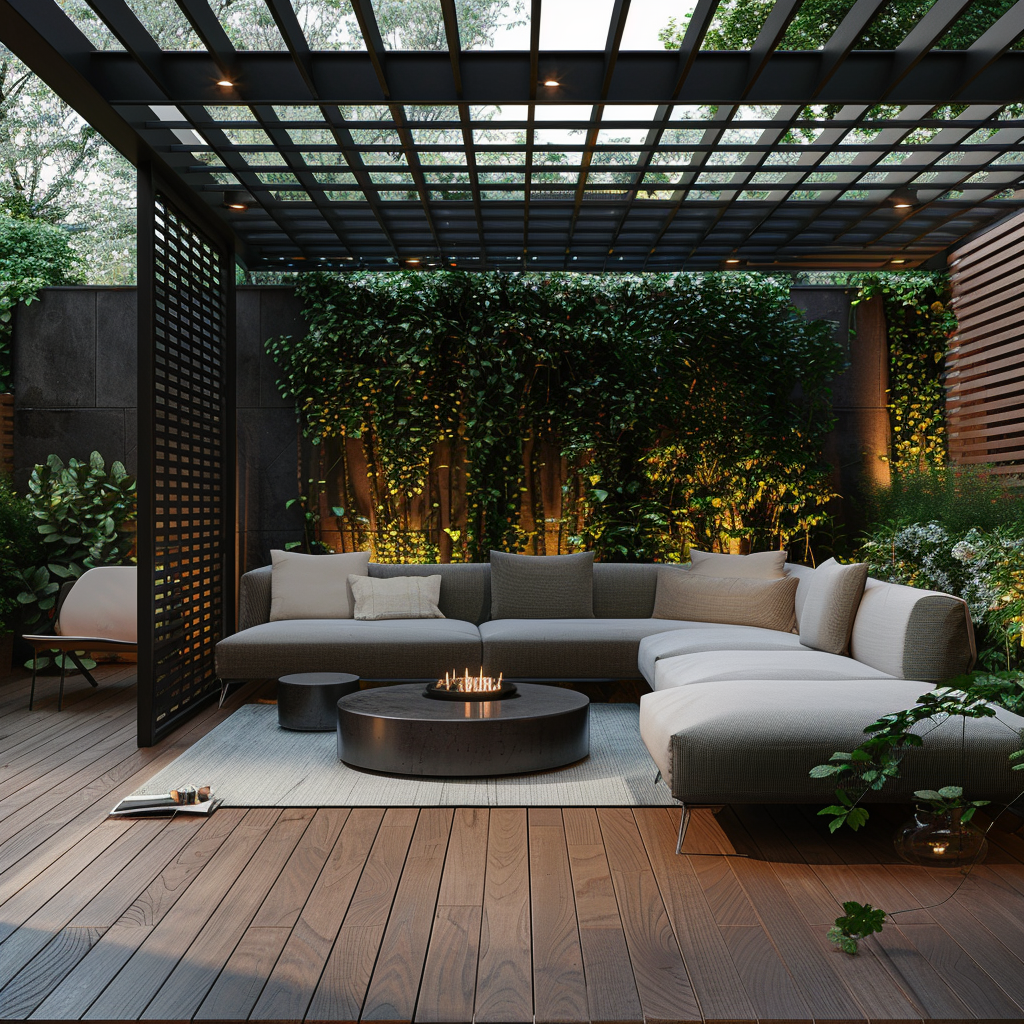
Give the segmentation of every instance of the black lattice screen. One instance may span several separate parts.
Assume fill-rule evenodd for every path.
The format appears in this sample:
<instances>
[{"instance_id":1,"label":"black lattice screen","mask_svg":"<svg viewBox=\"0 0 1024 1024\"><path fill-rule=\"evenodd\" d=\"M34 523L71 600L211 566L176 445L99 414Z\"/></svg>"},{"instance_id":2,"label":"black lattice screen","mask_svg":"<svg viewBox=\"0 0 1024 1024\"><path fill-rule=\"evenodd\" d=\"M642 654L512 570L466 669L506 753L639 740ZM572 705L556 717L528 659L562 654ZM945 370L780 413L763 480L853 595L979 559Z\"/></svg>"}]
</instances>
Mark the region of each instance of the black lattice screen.
<instances>
[{"instance_id":1,"label":"black lattice screen","mask_svg":"<svg viewBox=\"0 0 1024 1024\"><path fill-rule=\"evenodd\" d=\"M139 544L140 584L139 744L148 747L216 696L219 689L214 672L214 646L224 633L233 597L234 533L233 457L234 383L233 265L227 250L209 236L140 171L140 215L140 263L140 372L139 407L140 521Z\"/></svg>"}]
</instances>

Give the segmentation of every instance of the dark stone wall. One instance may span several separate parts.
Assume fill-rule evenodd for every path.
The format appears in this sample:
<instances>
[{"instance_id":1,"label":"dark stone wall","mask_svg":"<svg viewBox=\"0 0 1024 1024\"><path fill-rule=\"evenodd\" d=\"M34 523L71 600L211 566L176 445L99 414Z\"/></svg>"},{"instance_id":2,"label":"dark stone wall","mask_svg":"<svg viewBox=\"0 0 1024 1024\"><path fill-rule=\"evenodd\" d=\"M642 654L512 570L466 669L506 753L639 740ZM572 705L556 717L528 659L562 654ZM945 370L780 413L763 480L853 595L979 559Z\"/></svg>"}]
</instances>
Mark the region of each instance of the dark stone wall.
<instances>
[{"instance_id":1,"label":"dark stone wall","mask_svg":"<svg viewBox=\"0 0 1024 1024\"><path fill-rule=\"evenodd\" d=\"M44 289L38 302L17 309L14 340L15 420L15 481L23 487L34 464L53 454L84 459L95 449L109 462L117 459L136 472L136 297L134 288L58 287ZM276 366L263 349L267 337L304 332L300 302L289 287L240 287L237 291L237 356L238 562L242 570L269 563L269 550L301 535L301 512L285 509L285 502L297 494L299 435L293 405L278 395ZM810 316L835 320L838 340L847 348L850 366L832 386L837 423L825 453L835 467L835 489L848 499L861 491L863 478L887 479L888 466L878 458L886 453L890 434L885 404L888 381L885 327L880 302L857 307L854 338L849 338L851 290L828 287L796 287L793 301ZM856 503L846 500L836 510L851 534L858 528Z\"/></svg>"},{"instance_id":2,"label":"dark stone wall","mask_svg":"<svg viewBox=\"0 0 1024 1024\"><path fill-rule=\"evenodd\" d=\"M833 488L842 496L833 511L851 541L864 526L861 500L866 484L889 483L889 465L885 458L889 453L890 425L888 408L889 362L886 329L881 298L876 298L851 309L850 302L856 290L816 286L792 288L793 303L810 318L831 320L837 323L835 336L846 351L848 367L832 384L832 404L837 423L826 442L825 457L833 465Z\"/></svg>"}]
</instances>

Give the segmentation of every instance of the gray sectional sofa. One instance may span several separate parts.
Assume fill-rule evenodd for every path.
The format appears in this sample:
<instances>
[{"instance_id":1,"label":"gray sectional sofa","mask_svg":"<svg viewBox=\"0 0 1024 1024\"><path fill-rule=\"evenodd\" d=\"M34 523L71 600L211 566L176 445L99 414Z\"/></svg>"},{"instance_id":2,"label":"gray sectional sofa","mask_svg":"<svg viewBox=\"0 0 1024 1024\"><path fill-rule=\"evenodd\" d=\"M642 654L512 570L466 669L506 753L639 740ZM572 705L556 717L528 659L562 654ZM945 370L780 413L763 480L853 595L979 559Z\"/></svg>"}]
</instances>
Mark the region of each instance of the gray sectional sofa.
<instances>
[{"instance_id":1,"label":"gray sectional sofa","mask_svg":"<svg viewBox=\"0 0 1024 1024\"><path fill-rule=\"evenodd\" d=\"M240 587L240 630L217 645L217 670L222 679L270 678L290 672L340 670L379 680L434 679L455 668L483 666L486 673L527 680L644 679L652 689L641 700L640 733L674 797L685 805L737 802L816 802L828 799L831 784L808 778L808 768L862 742L864 726L885 714L911 706L922 692L974 666L973 632L965 603L954 597L868 579L853 622L848 656L813 650L800 642L799 623L806 610L812 568L786 564L785 575L798 577L795 601L798 632L652 617L661 565L596 563L593 567L593 618L490 619L490 565L370 565L370 577L441 575L439 608L446 618L373 621L338 619L270 621L271 568L245 573ZM1017 747L1024 720L1000 711L1000 716L937 730L880 799L907 800L915 789L955 784L993 800L1012 799L1021 774L1009 772L1008 754Z\"/></svg>"}]
</instances>

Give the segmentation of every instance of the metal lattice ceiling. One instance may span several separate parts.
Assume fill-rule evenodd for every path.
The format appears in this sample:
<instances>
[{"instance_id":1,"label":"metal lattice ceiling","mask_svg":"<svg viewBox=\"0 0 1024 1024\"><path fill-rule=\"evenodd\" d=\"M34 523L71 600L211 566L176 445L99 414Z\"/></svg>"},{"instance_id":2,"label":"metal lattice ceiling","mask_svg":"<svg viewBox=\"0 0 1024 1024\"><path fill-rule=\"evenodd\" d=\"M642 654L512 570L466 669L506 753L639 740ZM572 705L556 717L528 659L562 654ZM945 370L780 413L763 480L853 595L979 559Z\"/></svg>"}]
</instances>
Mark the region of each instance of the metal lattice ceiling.
<instances>
[{"instance_id":1,"label":"metal lattice ceiling","mask_svg":"<svg viewBox=\"0 0 1024 1024\"><path fill-rule=\"evenodd\" d=\"M457 0L437 0L442 28L435 50L404 50L382 36L375 0L352 0L348 20L319 0L247 0L264 14L257 49L241 49L227 4L191 0L0 0L0 37L130 159L151 161L195 194L233 230L241 257L250 269L355 265L384 269L411 261L466 267L598 270L704 269L730 265L861 269L920 265L1020 206L1024 192L1024 52L1011 48L1024 34L1024 0L1012 4L961 51L937 46L972 0L937 0L893 50L857 49L866 28L891 2L856 0L823 48L811 52L779 47L803 0L775 0L749 51L702 49L719 0L697 0L678 51L620 49L631 0L612 0L592 7L606 41L603 50L540 49L542 9L562 0L526 0L529 51L463 48ZM162 47L150 25L154 12L179 19ZM233 212L222 204L228 189L240 190L249 208ZM320 16L317 51L308 39L311 12ZM909 192L913 207L894 207Z\"/></svg>"}]
</instances>

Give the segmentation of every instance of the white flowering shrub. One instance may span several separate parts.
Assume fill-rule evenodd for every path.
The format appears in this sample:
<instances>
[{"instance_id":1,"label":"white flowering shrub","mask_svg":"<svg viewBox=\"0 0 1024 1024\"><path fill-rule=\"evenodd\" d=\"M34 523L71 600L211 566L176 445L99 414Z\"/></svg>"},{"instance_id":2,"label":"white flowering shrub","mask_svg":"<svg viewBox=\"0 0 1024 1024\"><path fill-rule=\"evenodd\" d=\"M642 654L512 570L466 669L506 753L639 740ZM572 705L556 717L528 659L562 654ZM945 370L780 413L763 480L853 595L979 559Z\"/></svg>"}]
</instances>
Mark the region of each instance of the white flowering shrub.
<instances>
[{"instance_id":1,"label":"white flowering shrub","mask_svg":"<svg viewBox=\"0 0 1024 1024\"><path fill-rule=\"evenodd\" d=\"M1024 666L1024 529L1018 523L987 530L972 528L957 535L937 521L905 525L885 525L874 529L863 544L861 557L869 563L871 576L892 582L949 593L966 600L979 638L979 661L988 670Z\"/></svg>"}]
</instances>

